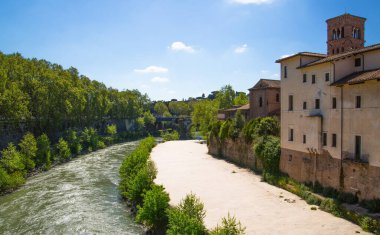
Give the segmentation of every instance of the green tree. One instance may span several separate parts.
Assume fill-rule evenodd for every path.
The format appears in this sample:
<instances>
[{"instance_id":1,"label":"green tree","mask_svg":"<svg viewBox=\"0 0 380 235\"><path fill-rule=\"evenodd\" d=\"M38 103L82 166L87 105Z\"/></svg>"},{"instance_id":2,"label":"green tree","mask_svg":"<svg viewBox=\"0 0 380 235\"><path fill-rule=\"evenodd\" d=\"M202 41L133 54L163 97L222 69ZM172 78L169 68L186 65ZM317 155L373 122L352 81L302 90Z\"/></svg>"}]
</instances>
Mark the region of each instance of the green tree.
<instances>
[{"instance_id":1,"label":"green tree","mask_svg":"<svg viewBox=\"0 0 380 235\"><path fill-rule=\"evenodd\" d=\"M192 121L192 125L202 132L203 135L207 135L207 134L209 130L209 126L213 123L217 121L218 102L216 100L212 101L208 100L204 100L200 101L197 101L199 102L193 104Z\"/></svg>"},{"instance_id":2,"label":"green tree","mask_svg":"<svg viewBox=\"0 0 380 235\"><path fill-rule=\"evenodd\" d=\"M143 224L149 228L154 229L158 229L162 228L166 225L167 221L167 216L166 211L169 206L169 200L170 202L169 194L165 190L163 186L159 185L153 185L151 190L147 191L144 196L143 201L143 206L138 208L138 212L136 217L136 221Z\"/></svg>"},{"instance_id":3,"label":"green tree","mask_svg":"<svg viewBox=\"0 0 380 235\"><path fill-rule=\"evenodd\" d=\"M157 114L161 116L165 116L164 115L166 112L166 116L168 112L170 115L168 108L164 102L158 101L160 102L156 102L154 106L154 109Z\"/></svg>"},{"instance_id":4,"label":"green tree","mask_svg":"<svg viewBox=\"0 0 380 235\"><path fill-rule=\"evenodd\" d=\"M240 92L238 96L235 97L233 102L235 106L236 105L244 105L249 103L248 97L245 93L241 92Z\"/></svg>"},{"instance_id":5,"label":"green tree","mask_svg":"<svg viewBox=\"0 0 380 235\"><path fill-rule=\"evenodd\" d=\"M231 85L227 85L223 87L222 87L218 93L217 92L216 98L219 102L219 109L231 108L234 104L235 95L235 91L233 89Z\"/></svg>"},{"instance_id":6,"label":"green tree","mask_svg":"<svg viewBox=\"0 0 380 235\"><path fill-rule=\"evenodd\" d=\"M25 170L25 166L23 163L21 154L17 151L16 146L12 143L10 143L7 148L1 151L2 156L0 160L0 166L7 171L8 175L9 174L19 171L17 172L22 172Z\"/></svg>"},{"instance_id":7,"label":"green tree","mask_svg":"<svg viewBox=\"0 0 380 235\"><path fill-rule=\"evenodd\" d=\"M28 132L23 137L21 141L18 145L20 148L20 152L22 157L22 161L25 166L25 167L29 172L35 168L35 164L34 160L37 154L37 142L33 134Z\"/></svg>"},{"instance_id":8,"label":"green tree","mask_svg":"<svg viewBox=\"0 0 380 235\"><path fill-rule=\"evenodd\" d=\"M189 194L181 201L179 205L173 208L168 209L168 228L167 233L168 235L185 234L198 234L200 235L208 233L204 224L204 219L206 212L205 212L203 203L193 194Z\"/></svg>"},{"instance_id":9,"label":"green tree","mask_svg":"<svg viewBox=\"0 0 380 235\"><path fill-rule=\"evenodd\" d=\"M66 162L70 159L71 155L71 152L68 143L62 138L61 137L56 145L57 155L59 161L62 162Z\"/></svg>"},{"instance_id":10,"label":"green tree","mask_svg":"<svg viewBox=\"0 0 380 235\"><path fill-rule=\"evenodd\" d=\"M38 147L36 158L36 166L46 170L51 168L51 148L50 141L47 135L45 134L43 134L37 138L37 149Z\"/></svg>"},{"instance_id":11,"label":"green tree","mask_svg":"<svg viewBox=\"0 0 380 235\"><path fill-rule=\"evenodd\" d=\"M244 228L238 220L233 216L231 217L229 213L228 216L223 218L222 219L222 224L221 226L217 225L217 227L210 232L210 235L241 235L245 234L245 226Z\"/></svg>"},{"instance_id":12,"label":"green tree","mask_svg":"<svg viewBox=\"0 0 380 235\"><path fill-rule=\"evenodd\" d=\"M264 171L273 174L278 174L279 172L280 155L281 153L280 141L279 137L271 136L263 136L254 146L254 150L256 155L261 161L262 162Z\"/></svg>"},{"instance_id":13,"label":"green tree","mask_svg":"<svg viewBox=\"0 0 380 235\"><path fill-rule=\"evenodd\" d=\"M65 139L66 139L70 148L71 153L74 154L80 154L80 153L82 150L81 138L79 138L76 131L72 130L68 130L65 135Z\"/></svg>"}]
</instances>

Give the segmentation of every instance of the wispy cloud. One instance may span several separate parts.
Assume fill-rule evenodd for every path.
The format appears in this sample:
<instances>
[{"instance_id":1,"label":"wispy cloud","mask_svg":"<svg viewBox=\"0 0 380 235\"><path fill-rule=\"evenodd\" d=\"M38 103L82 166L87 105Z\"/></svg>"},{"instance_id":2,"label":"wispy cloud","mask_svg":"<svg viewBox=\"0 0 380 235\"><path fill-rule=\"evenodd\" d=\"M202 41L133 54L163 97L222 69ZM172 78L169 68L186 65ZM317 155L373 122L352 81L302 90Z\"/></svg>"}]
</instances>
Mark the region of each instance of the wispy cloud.
<instances>
[{"instance_id":1,"label":"wispy cloud","mask_svg":"<svg viewBox=\"0 0 380 235\"><path fill-rule=\"evenodd\" d=\"M243 5L254 4L258 5L265 4L269 4L273 2L273 0L230 0L230 2L238 4L245 4Z\"/></svg>"},{"instance_id":2,"label":"wispy cloud","mask_svg":"<svg viewBox=\"0 0 380 235\"><path fill-rule=\"evenodd\" d=\"M151 82L156 83L166 83L170 81L169 78L163 77L155 77L151 79Z\"/></svg>"},{"instance_id":3,"label":"wispy cloud","mask_svg":"<svg viewBox=\"0 0 380 235\"><path fill-rule=\"evenodd\" d=\"M241 54L246 52L248 48L247 44L243 44L243 45L236 48L235 48L234 52L238 54Z\"/></svg>"},{"instance_id":4,"label":"wispy cloud","mask_svg":"<svg viewBox=\"0 0 380 235\"><path fill-rule=\"evenodd\" d=\"M173 42L169 48L174 51L181 51L189 53L192 53L196 51L191 47L192 46L186 45L184 42L178 41L174 42Z\"/></svg>"},{"instance_id":5,"label":"wispy cloud","mask_svg":"<svg viewBox=\"0 0 380 235\"><path fill-rule=\"evenodd\" d=\"M135 69L134 72L141 73L167 73L168 71L168 69L164 67L157 66L151 65L153 66L149 66L143 69Z\"/></svg>"}]
</instances>

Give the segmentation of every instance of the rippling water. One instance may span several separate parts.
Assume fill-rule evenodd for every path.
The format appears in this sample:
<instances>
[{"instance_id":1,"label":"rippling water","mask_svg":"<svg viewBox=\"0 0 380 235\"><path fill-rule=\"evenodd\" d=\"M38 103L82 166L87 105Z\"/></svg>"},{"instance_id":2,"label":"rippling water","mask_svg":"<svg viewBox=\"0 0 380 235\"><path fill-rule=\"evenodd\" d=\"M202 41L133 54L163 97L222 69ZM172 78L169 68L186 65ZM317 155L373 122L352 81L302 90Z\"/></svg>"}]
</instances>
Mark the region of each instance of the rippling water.
<instances>
[{"instance_id":1,"label":"rippling water","mask_svg":"<svg viewBox=\"0 0 380 235\"><path fill-rule=\"evenodd\" d=\"M122 160L127 153L131 151L137 146L137 142L129 142L88 154L63 165L56 167L49 171L30 178L24 187L14 193L0 197L0 234L142 234L142 228L134 223L125 205L119 196L117 188L118 182L118 170Z\"/></svg>"}]
</instances>

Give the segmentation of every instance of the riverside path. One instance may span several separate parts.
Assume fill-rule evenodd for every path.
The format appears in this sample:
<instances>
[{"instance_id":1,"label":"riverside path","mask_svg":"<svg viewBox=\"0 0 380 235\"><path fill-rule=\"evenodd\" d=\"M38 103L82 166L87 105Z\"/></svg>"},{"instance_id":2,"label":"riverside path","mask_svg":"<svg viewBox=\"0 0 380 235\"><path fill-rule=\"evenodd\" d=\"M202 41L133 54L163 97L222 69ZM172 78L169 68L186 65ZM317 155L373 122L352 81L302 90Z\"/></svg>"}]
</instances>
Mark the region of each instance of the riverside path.
<instances>
[{"instance_id":1,"label":"riverside path","mask_svg":"<svg viewBox=\"0 0 380 235\"><path fill-rule=\"evenodd\" d=\"M214 158L207 153L207 145L192 141L171 141L160 144L153 149L151 157L156 164L158 171L156 183L163 184L171 199L171 204L175 205L190 192L195 193L204 204L207 212L205 220L207 229L215 227L220 220L229 213L236 216L246 228L246 234L279 234L283 235L290 234L329 234L333 235L342 234L367 234L359 226L320 210L311 210L311 206L297 196L279 188L270 185L260 180L260 176L253 173L246 169L240 168L228 162Z\"/></svg>"}]
</instances>

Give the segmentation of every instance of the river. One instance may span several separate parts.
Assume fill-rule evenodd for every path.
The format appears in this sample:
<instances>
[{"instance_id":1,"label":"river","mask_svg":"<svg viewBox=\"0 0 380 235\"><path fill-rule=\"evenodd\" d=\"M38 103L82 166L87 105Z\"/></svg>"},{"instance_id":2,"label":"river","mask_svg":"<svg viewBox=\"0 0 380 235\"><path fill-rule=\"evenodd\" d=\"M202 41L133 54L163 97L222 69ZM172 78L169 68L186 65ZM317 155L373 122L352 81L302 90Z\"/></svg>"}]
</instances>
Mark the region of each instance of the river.
<instances>
[{"instance_id":1,"label":"river","mask_svg":"<svg viewBox=\"0 0 380 235\"><path fill-rule=\"evenodd\" d=\"M127 153L132 152L139 142L129 142L113 146L80 157L70 162L56 167L47 172L31 177L22 188L11 194L0 197L0 234L141 234L143 230L139 225L135 224L125 204L120 198L117 187L118 183L118 172L121 162Z\"/></svg>"}]
</instances>

